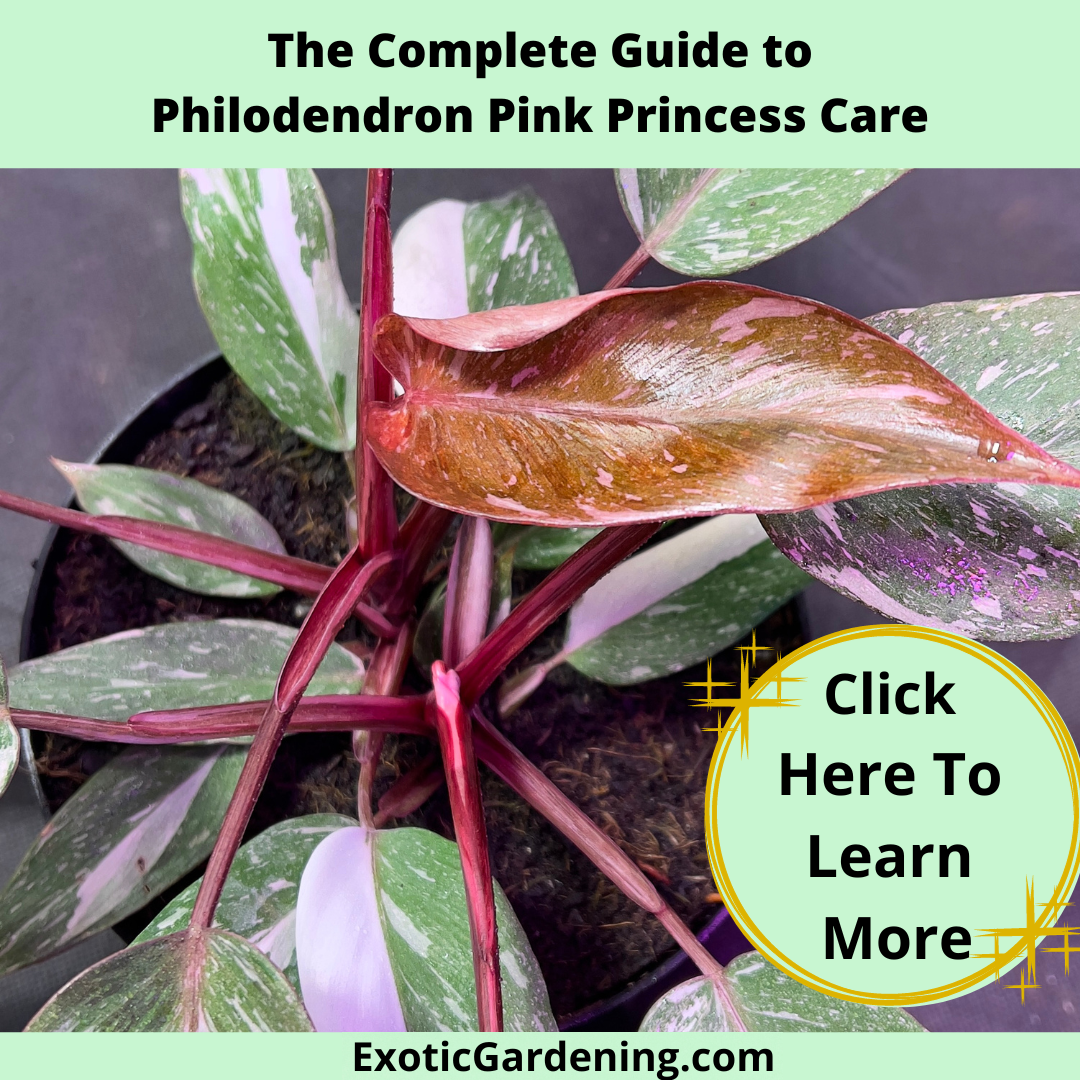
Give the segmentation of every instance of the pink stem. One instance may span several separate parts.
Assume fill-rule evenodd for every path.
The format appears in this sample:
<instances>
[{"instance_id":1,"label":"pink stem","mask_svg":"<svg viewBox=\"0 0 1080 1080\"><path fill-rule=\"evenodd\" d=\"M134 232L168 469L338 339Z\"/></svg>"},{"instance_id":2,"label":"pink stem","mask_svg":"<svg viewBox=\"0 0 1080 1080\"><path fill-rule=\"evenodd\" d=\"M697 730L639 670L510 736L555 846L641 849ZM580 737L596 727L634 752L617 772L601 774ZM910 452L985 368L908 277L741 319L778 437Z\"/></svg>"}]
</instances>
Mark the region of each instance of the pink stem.
<instances>
[{"instance_id":1,"label":"pink stem","mask_svg":"<svg viewBox=\"0 0 1080 1080\"><path fill-rule=\"evenodd\" d=\"M410 610L423 583L425 573L433 557L455 516L452 512L420 500L415 504L401 527L399 541L403 550L403 559L401 580L395 593L386 605L386 611L397 614Z\"/></svg>"},{"instance_id":2,"label":"pink stem","mask_svg":"<svg viewBox=\"0 0 1080 1080\"><path fill-rule=\"evenodd\" d=\"M409 619L393 642L381 641L368 667L363 686L363 695L383 697L398 694L411 656L416 622ZM354 732L352 741L353 751L360 765L357 795L358 818L363 826L373 826L372 807L373 790L386 733L362 729Z\"/></svg>"},{"instance_id":3,"label":"pink stem","mask_svg":"<svg viewBox=\"0 0 1080 1080\"><path fill-rule=\"evenodd\" d=\"M330 577L331 569L302 559L272 553L231 540L170 524L114 515L95 515L60 507L0 491L0 508L82 532L125 541L165 553L213 565L277 584L301 593L317 595Z\"/></svg>"},{"instance_id":4,"label":"pink stem","mask_svg":"<svg viewBox=\"0 0 1080 1080\"><path fill-rule=\"evenodd\" d=\"M639 246L636 250L615 273L604 287L605 290L620 288L630 284L649 261L651 257L643 246Z\"/></svg>"},{"instance_id":5,"label":"pink stem","mask_svg":"<svg viewBox=\"0 0 1080 1080\"><path fill-rule=\"evenodd\" d=\"M484 636L489 618L494 557L490 524L485 518L464 517L460 525L448 574L442 637L442 660L452 668L478 647Z\"/></svg>"},{"instance_id":6,"label":"pink stem","mask_svg":"<svg viewBox=\"0 0 1080 1080\"><path fill-rule=\"evenodd\" d=\"M532 641L571 606L576 599L648 539L660 527L658 522L605 529L544 579L481 644L459 667L462 700L471 706L515 657Z\"/></svg>"},{"instance_id":7,"label":"pink stem","mask_svg":"<svg viewBox=\"0 0 1080 1080\"><path fill-rule=\"evenodd\" d=\"M387 550L394 544L397 528L392 482L364 439L364 411L368 403L389 401L391 396L391 377L375 358L373 349L374 329L379 319L393 310L392 255L389 220L392 169L368 169L367 185L361 308L361 336L358 374L356 470L358 513L358 542L362 554L368 558Z\"/></svg>"},{"instance_id":8,"label":"pink stem","mask_svg":"<svg viewBox=\"0 0 1080 1080\"><path fill-rule=\"evenodd\" d=\"M715 975L720 967L657 892L654 885L613 841L475 709L473 732L476 756L558 829L633 901L657 917L704 975ZM216 738L236 738L252 735L269 702L137 714L125 723L11 709L15 726L97 740L127 743L174 743ZM345 731L360 727L371 731L429 736L435 735L424 707L430 696L376 697L337 695L304 699L297 708L290 725L290 731ZM402 805L414 798L411 789L436 785L430 773L417 776L410 774L395 786ZM376 818L378 827L398 812L392 799Z\"/></svg>"},{"instance_id":9,"label":"pink stem","mask_svg":"<svg viewBox=\"0 0 1080 1080\"><path fill-rule=\"evenodd\" d=\"M191 923L193 927L209 928L230 867L289 721L303 693L337 634L352 612L358 599L373 578L397 557L387 552L366 561L356 547L334 572L304 622L280 671L273 699L267 706L253 740L213 849L193 908Z\"/></svg>"},{"instance_id":10,"label":"pink stem","mask_svg":"<svg viewBox=\"0 0 1080 1080\"><path fill-rule=\"evenodd\" d=\"M496 919L487 839L479 780L472 740L472 726L458 694L459 682L456 673L447 671L442 661L436 660L432 666L434 700L429 699L429 717L438 731L455 830L463 871L472 943L478 1014L478 1030L499 1032L503 1029L501 984Z\"/></svg>"},{"instance_id":11,"label":"pink stem","mask_svg":"<svg viewBox=\"0 0 1080 1080\"><path fill-rule=\"evenodd\" d=\"M11 709L11 717L17 727L54 733L90 740L131 744L166 744L252 736L270 702L256 702L139 713L122 722L19 709ZM398 697L364 697L348 695L306 697L297 708L290 724L290 732L343 732L361 728L377 732L432 736L433 732L424 717L425 697L421 695Z\"/></svg>"},{"instance_id":12,"label":"pink stem","mask_svg":"<svg viewBox=\"0 0 1080 1080\"><path fill-rule=\"evenodd\" d=\"M153 550L207 564L269 582L305 595L318 595L331 576L332 569L303 559L268 552L226 538L216 537L180 526L115 515L95 515L60 507L0 491L0 507L76 531L131 543ZM358 601L356 615L380 637L394 637L398 631L394 623L368 604Z\"/></svg>"}]
</instances>

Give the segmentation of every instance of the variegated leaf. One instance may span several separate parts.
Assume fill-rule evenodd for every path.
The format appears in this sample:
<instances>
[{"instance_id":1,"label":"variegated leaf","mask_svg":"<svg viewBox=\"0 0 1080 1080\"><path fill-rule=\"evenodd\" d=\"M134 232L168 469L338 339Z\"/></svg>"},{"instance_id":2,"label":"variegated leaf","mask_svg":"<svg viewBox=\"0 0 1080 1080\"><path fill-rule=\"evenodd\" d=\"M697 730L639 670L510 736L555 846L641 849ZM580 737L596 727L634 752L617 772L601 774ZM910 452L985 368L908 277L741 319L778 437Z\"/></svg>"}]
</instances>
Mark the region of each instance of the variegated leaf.
<instances>
[{"instance_id":1,"label":"variegated leaf","mask_svg":"<svg viewBox=\"0 0 1080 1080\"><path fill-rule=\"evenodd\" d=\"M521 569L536 570L553 569L561 564L600 532L601 528L573 528L561 529L532 525L516 543L514 550L514 566Z\"/></svg>"},{"instance_id":2,"label":"variegated leaf","mask_svg":"<svg viewBox=\"0 0 1080 1080\"><path fill-rule=\"evenodd\" d=\"M882 493L823 506L801 514L768 516L761 520L779 548L809 573L856 600L901 621L937 627L986 640L1025 640L1073 636L1080 628L1080 494L1070 488L1005 484L977 486L959 485ZM868 321L910 347L1006 423L1071 464L1080 464L1080 415L1077 390L1080 373L1080 294L1042 294L989 300L939 304L921 309L886 312Z\"/></svg>"},{"instance_id":3,"label":"variegated leaf","mask_svg":"<svg viewBox=\"0 0 1080 1080\"><path fill-rule=\"evenodd\" d=\"M588 591L571 607L562 654L573 667L593 678L612 685L628 685L680 671L733 644L803 588L809 579L771 544L753 515L725 515L697 524L625 561Z\"/></svg>"},{"instance_id":4,"label":"variegated leaf","mask_svg":"<svg viewBox=\"0 0 1080 1080\"><path fill-rule=\"evenodd\" d=\"M193 243L195 287L208 322L229 364L275 416L310 441L329 450L348 450L355 442L356 377L359 321L339 276L331 211L314 173L308 169L189 169L181 172L182 205Z\"/></svg>"},{"instance_id":5,"label":"variegated leaf","mask_svg":"<svg viewBox=\"0 0 1080 1080\"><path fill-rule=\"evenodd\" d=\"M902 175L903 170L875 169L624 169L616 170L617 187L626 213L646 251L660 263L685 275L714 277L733 273L767 260L824 231Z\"/></svg>"},{"instance_id":6,"label":"variegated leaf","mask_svg":"<svg viewBox=\"0 0 1080 1080\"><path fill-rule=\"evenodd\" d=\"M771 544L754 515L718 515L690 527L623 562L590 589L570 609L563 647L551 658L518 671L500 687L498 702L501 716L512 714L542 683L550 671L565 661L588 676L610 685L630 685L680 671L724 649L750 632L759 622L801 590L809 579Z\"/></svg>"},{"instance_id":7,"label":"variegated leaf","mask_svg":"<svg viewBox=\"0 0 1080 1080\"><path fill-rule=\"evenodd\" d=\"M300 988L295 951L296 904L301 875L313 851L324 838L339 829L356 825L355 820L336 814L320 814L291 819L273 825L240 847L230 868L214 918L214 926L237 934L256 946L290 981L298 993ZM201 878L171 901L136 938L133 944L166 936L188 928Z\"/></svg>"},{"instance_id":8,"label":"variegated leaf","mask_svg":"<svg viewBox=\"0 0 1080 1080\"><path fill-rule=\"evenodd\" d=\"M465 273L470 312L515 305L533 304L578 294L577 283L569 257L547 206L530 190L522 190L498 199L472 203L467 206L462 223L465 257Z\"/></svg>"},{"instance_id":9,"label":"variegated leaf","mask_svg":"<svg viewBox=\"0 0 1080 1080\"><path fill-rule=\"evenodd\" d=\"M123 751L90 777L47 824L0 895L0 974L41 959L128 916L196 866L209 854L240 772L245 751L234 747L216 745L184 747L132 747Z\"/></svg>"},{"instance_id":10,"label":"variegated leaf","mask_svg":"<svg viewBox=\"0 0 1080 1080\"><path fill-rule=\"evenodd\" d=\"M754 951L738 957L728 964L721 977L730 1002L746 1030L762 1032L812 1032L833 1031L919 1032L925 1030L910 1014L899 1008L866 1005L844 1001L813 990L790 978ZM644 1018L640 1030L651 1032L729 1032L737 1029L729 1007L709 977L701 976L678 985L661 997Z\"/></svg>"},{"instance_id":11,"label":"variegated leaf","mask_svg":"<svg viewBox=\"0 0 1080 1080\"><path fill-rule=\"evenodd\" d=\"M376 831L358 827L340 830L324 840L307 864L301 883L297 914L297 958L304 1000L317 1030L378 1031L475 1031L477 1027L475 981L461 862L456 845L424 830L409 828ZM504 1019L506 1031L556 1030L542 977L525 935L497 884L495 897L502 975Z\"/></svg>"},{"instance_id":12,"label":"variegated leaf","mask_svg":"<svg viewBox=\"0 0 1080 1080\"><path fill-rule=\"evenodd\" d=\"M394 309L400 313L425 318L448 318L472 312L513 305L532 304L578 294L576 280L565 248L547 206L533 192L524 190L493 200L471 203L446 199L424 206L401 225L394 239Z\"/></svg>"},{"instance_id":13,"label":"variegated leaf","mask_svg":"<svg viewBox=\"0 0 1080 1080\"><path fill-rule=\"evenodd\" d=\"M10 685L12 707L121 721L138 712L270 699L277 677L297 633L293 628L257 620L225 619L196 622L170 623L122 632L25 662L12 669ZM363 663L355 655L334 643L310 686L311 695L359 693L364 677Z\"/></svg>"},{"instance_id":14,"label":"variegated leaf","mask_svg":"<svg viewBox=\"0 0 1080 1080\"><path fill-rule=\"evenodd\" d=\"M404 389L393 403L368 402L364 425L369 444L396 482L419 497L457 512L520 523L568 526L626 524L681 516L792 511L880 490L944 482L1052 483L1080 487L1080 471L1060 462L997 420L929 365L880 332L831 308L742 284L700 281L666 289L622 289L439 321L385 316L376 326L374 352Z\"/></svg>"},{"instance_id":15,"label":"variegated leaf","mask_svg":"<svg viewBox=\"0 0 1080 1080\"><path fill-rule=\"evenodd\" d=\"M28 1024L26 1031L141 1032L215 1031L226 1032L257 1031L311 1032L312 1026L292 986L262 953L238 936L220 930L183 932L130 947L97 963L58 992Z\"/></svg>"},{"instance_id":16,"label":"variegated leaf","mask_svg":"<svg viewBox=\"0 0 1080 1080\"><path fill-rule=\"evenodd\" d=\"M0 657L0 796L6 790L18 766L20 754L20 742L18 732L10 717L8 705L8 684L6 668L2 657Z\"/></svg>"},{"instance_id":17,"label":"variegated leaf","mask_svg":"<svg viewBox=\"0 0 1080 1080\"><path fill-rule=\"evenodd\" d=\"M532 191L522 190L498 199L473 203L444 199L421 208L403 223L394 237L394 311L423 318L446 318L506 306L532 304L577 295L577 285L570 259L547 206ZM515 557L515 566L538 569L555 567L599 530L542 530L550 535L543 541L537 538L524 542L521 562Z\"/></svg>"},{"instance_id":18,"label":"variegated leaf","mask_svg":"<svg viewBox=\"0 0 1080 1080\"><path fill-rule=\"evenodd\" d=\"M285 548L272 525L252 507L235 496L194 480L136 466L76 464L53 459L53 463L72 485L79 505L91 514L120 515L173 524L236 541L274 553L285 554ZM123 541L112 541L139 568L171 584L204 595L243 598L270 596L280 591L280 586L192 560L169 555Z\"/></svg>"}]
</instances>

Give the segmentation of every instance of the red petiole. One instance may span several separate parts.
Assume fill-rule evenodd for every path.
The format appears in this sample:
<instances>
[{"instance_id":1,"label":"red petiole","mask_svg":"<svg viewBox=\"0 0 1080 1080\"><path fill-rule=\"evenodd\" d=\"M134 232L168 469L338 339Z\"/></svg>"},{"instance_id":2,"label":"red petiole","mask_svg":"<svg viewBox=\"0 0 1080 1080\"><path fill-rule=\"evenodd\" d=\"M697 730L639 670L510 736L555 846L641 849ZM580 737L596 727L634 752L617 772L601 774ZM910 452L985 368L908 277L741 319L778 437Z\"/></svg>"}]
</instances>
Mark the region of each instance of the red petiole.
<instances>
[{"instance_id":1,"label":"red petiole","mask_svg":"<svg viewBox=\"0 0 1080 1080\"><path fill-rule=\"evenodd\" d=\"M209 928L230 867L285 731L303 693L337 634L349 617L358 599L374 577L394 561L395 556L387 552L365 562L356 547L334 572L303 624L280 671L274 696L264 711L213 849L194 906L191 921L193 927Z\"/></svg>"},{"instance_id":2,"label":"red petiole","mask_svg":"<svg viewBox=\"0 0 1080 1080\"><path fill-rule=\"evenodd\" d=\"M438 734L463 872L473 952L479 1026L480 1031L502 1031L502 999L497 930L488 845L470 719L460 700L458 676L437 659L432 666L433 694L428 700L428 715Z\"/></svg>"},{"instance_id":3,"label":"red petiole","mask_svg":"<svg viewBox=\"0 0 1080 1080\"><path fill-rule=\"evenodd\" d=\"M411 651L413 626L397 624L413 608L428 567L455 515L419 500L398 532L393 484L363 437L366 404L391 400L391 378L373 354L374 327L392 309L393 293L389 217L392 170L368 171L358 375L356 473L358 520L358 545L336 570L178 527L123 517L86 515L0 492L0 506L54 523L222 567L318 597L283 664L272 701L140 714L120 723L12 709L12 719L20 726L115 742L155 743L255 736L196 899L191 925L208 929L232 861L286 728L296 731L354 730L354 748L361 763L358 806L362 822L381 825L386 818L413 808L441 781L434 760L404 778L381 800L379 816L371 818L371 792L384 734L393 732L439 736L466 884L481 1030L502 1030L501 988L493 893L476 758L480 758L572 841L633 900L655 915L722 993L720 968L630 858L476 710L468 711L515 657L590 587L648 539L659 526L655 523L607 529L543 580L487 639L469 651L481 631L473 629L463 584L447 604L450 653L466 655L457 672L433 664L434 691L426 696L397 696ZM300 698L345 620L354 612L382 639L371 660L363 696ZM607 289L627 285L650 259L639 247L607 284ZM475 538L466 527L467 550L475 549Z\"/></svg>"},{"instance_id":4,"label":"red petiole","mask_svg":"<svg viewBox=\"0 0 1080 1080\"><path fill-rule=\"evenodd\" d=\"M94 515L33 500L0 490L0 509L6 509L76 531L124 541L154 550L240 573L307 595L318 595L332 575L331 568L291 556L275 554L228 539L217 537L180 526L117 515ZM367 603L358 602L355 614L380 637L396 637L397 626L381 612Z\"/></svg>"},{"instance_id":5,"label":"red petiole","mask_svg":"<svg viewBox=\"0 0 1080 1080\"><path fill-rule=\"evenodd\" d=\"M355 469L357 481L358 523L358 542L361 553L369 558L390 548L396 540L397 526L392 482L363 437L364 410L368 402L389 401L391 396L391 377L375 358L373 348L374 328L379 319L392 311L393 299L392 256L389 221L392 169L368 169L367 181L361 310L361 336L357 388L357 435Z\"/></svg>"}]
</instances>

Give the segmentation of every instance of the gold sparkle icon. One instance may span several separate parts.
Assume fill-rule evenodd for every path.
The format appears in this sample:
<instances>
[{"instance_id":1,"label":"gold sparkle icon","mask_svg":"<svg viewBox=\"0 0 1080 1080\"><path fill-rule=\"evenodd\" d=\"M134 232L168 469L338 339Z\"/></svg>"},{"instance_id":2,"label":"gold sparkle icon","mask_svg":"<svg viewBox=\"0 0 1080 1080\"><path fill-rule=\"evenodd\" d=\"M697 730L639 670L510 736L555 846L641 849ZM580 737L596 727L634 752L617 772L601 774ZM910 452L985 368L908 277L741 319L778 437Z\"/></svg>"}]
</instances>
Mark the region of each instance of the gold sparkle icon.
<instances>
[{"instance_id":1,"label":"gold sparkle icon","mask_svg":"<svg viewBox=\"0 0 1080 1080\"><path fill-rule=\"evenodd\" d=\"M738 685L738 695L714 697L713 690L734 687L735 683L712 680L712 659L707 662L706 681L685 683L689 687L699 687L706 690L707 697L690 700L692 706L718 709L718 726L703 731L718 731L723 727L740 727L740 750L744 757L748 753L750 708L755 707L781 707L798 705L799 699L783 697L783 684L804 681L800 678L786 677L779 671L770 678L768 671L751 684L750 672L760 653L776 653L776 662L781 659L779 649L768 646L757 646L755 630L749 646L740 646L740 681ZM775 695L763 696L762 691L775 685ZM731 710L725 721L721 711L726 708Z\"/></svg>"},{"instance_id":2,"label":"gold sparkle icon","mask_svg":"<svg viewBox=\"0 0 1080 1080\"><path fill-rule=\"evenodd\" d=\"M1036 907L1042 907L1044 920L1048 910L1055 921L1065 907L1071 906L1068 902L1058 901L1036 904L1033 879L1026 879L1025 926L986 929L981 931L982 936L993 937L994 953L974 954L975 958L995 959L995 973L999 978L1001 968L1015 961L1017 945L1026 959L1026 966L1021 970L1020 983L1006 984L1007 988L1020 990L1022 1003L1026 1002L1026 992L1040 988L1036 978L1036 958L1038 952L1063 954L1064 960L1064 973L1069 974L1069 958L1072 953L1080 953L1080 945L1071 944L1070 938L1080 934L1076 927L1043 927L1036 915ZM1040 939L1062 940L1061 946L1038 946ZM1007 938L1015 941L1004 955L1001 951L1001 938Z\"/></svg>"},{"instance_id":3,"label":"gold sparkle icon","mask_svg":"<svg viewBox=\"0 0 1080 1080\"><path fill-rule=\"evenodd\" d=\"M1026 971L1022 969L1019 983L1015 984L1006 984L1007 988L1020 990L1022 1004L1026 1004L1026 992L1030 990L1039 989L1039 985L1034 982L1026 982Z\"/></svg>"}]
</instances>

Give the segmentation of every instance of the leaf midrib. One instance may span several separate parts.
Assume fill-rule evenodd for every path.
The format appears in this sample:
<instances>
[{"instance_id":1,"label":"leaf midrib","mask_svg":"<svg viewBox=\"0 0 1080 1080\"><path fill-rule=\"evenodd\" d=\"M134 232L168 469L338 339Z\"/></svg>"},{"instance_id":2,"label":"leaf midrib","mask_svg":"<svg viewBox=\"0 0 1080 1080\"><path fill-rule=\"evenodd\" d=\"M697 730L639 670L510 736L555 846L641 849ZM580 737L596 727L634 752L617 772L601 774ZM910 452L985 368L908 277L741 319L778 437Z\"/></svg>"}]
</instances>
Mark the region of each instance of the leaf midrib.
<instances>
[{"instance_id":1,"label":"leaf midrib","mask_svg":"<svg viewBox=\"0 0 1080 1080\"><path fill-rule=\"evenodd\" d=\"M412 413L427 406L437 410L538 417L568 417L576 420L589 419L625 424L641 421L674 427L678 424L749 423L760 429L764 420L805 428L814 423L803 413L774 409L748 408L716 413L709 404L692 411L686 407L670 407L658 402L634 410L614 408L601 403L560 402L556 405L533 398L516 397L488 397L480 393L455 395L425 394L410 390L384 412L389 416L403 412ZM887 428L882 436L882 425L862 425L824 420L818 422L818 430L827 438L830 425L851 432L865 432L879 438L894 438L900 436ZM951 431L938 442L955 441L956 433ZM960 434L961 440L975 439L974 435ZM936 428L930 428L933 433L940 436Z\"/></svg>"}]
</instances>

